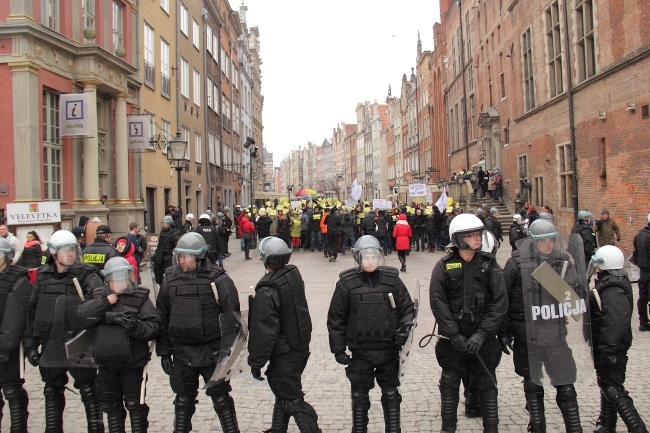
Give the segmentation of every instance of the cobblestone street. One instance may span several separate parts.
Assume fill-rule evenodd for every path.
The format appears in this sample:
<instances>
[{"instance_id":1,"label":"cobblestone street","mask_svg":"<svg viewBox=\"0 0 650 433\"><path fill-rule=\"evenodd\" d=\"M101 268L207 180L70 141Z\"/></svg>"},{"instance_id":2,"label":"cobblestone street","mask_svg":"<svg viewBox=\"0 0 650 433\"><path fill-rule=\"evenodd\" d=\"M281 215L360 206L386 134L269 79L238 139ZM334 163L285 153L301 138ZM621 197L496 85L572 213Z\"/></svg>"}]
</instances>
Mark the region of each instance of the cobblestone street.
<instances>
[{"instance_id":1,"label":"cobblestone street","mask_svg":"<svg viewBox=\"0 0 650 433\"><path fill-rule=\"evenodd\" d=\"M354 265L351 254L341 255L335 263L329 263L320 252L296 251L290 262L298 266L305 280L314 329L311 348L312 353L303 377L306 400L311 403L319 414L319 424L324 432L351 431L351 414L348 383L343 366L337 364L329 350L326 323L327 310L339 272ZM425 348L413 348L410 368L400 389L402 396L402 432L438 432L440 428L439 392L437 385L440 373L434 354L435 339ZM259 383L246 373L232 380L233 393L241 432L260 432L270 427L273 396L266 382ZM498 369L500 432L526 432L527 416L521 381L514 373L512 357L504 355ZM629 357L626 386L646 424L650 424L650 397L647 391L647 375L650 333L638 333L638 321L635 310L633 319L634 341ZM151 407L149 432L172 432L174 414L173 397L167 377L161 369L159 359L155 357L150 364L146 403ZM429 279L433 265L444 253L411 252L407 259L408 272L400 274L409 289L419 281L422 288L420 313L415 341L432 331L433 319L428 300ZM225 268L239 289L242 308L247 308L247 299L250 289L264 273L260 260L245 261L237 239L230 239L231 257L225 261ZM26 388L29 394L29 430L35 432L44 430L44 417L42 383L37 369L26 364ZM599 409L599 393L594 372L586 382L577 385L581 416L585 433L593 430ZM194 432L222 431L210 400L201 390L196 412L192 420ZM66 391L67 404L64 419L65 432L85 432L86 420L79 396ZM555 402L555 391L547 388L545 405L549 432L562 432L564 428L560 412ZM376 433L385 431L379 391L377 387L372 391L369 432ZM463 412L463 399L461 394L458 432L482 432L480 419L466 419ZM506 241L499 252L498 261L502 267L511 253ZM149 268L142 271L144 286L150 287L151 279ZM386 258L386 265L398 266L398 256L394 253ZM5 431L9 430L8 407L1 425ZM619 420L618 431L626 431L624 424ZM292 420L288 431L298 432ZM633 284L636 298L638 296L637 285Z\"/></svg>"}]
</instances>

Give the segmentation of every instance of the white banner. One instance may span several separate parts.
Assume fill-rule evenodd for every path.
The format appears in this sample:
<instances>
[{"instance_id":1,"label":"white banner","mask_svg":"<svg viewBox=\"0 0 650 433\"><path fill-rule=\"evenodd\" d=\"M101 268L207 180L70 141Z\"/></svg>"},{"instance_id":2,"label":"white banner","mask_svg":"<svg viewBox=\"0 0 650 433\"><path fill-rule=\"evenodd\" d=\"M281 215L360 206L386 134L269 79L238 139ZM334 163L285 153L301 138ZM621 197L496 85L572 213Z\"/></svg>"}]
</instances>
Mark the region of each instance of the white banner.
<instances>
[{"instance_id":1,"label":"white banner","mask_svg":"<svg viewBox=\"0 0 650 433\"><path fill-rule=\"evenodd\" d=\"M426 195L426 185L424 184L409 184L409 196L414 197L425 197Z\"/></svg>"},{"instance_id":2,"label":"white banner","mask_svg":"<svg viewBox=\"0 0 650 433\"><path fill-rule=\"evenodd\" d=\"M60 202L56 201L50 202L20 203L7 203L7 225L41 224L61 222Z\"/></svg>"},{"instance_id":3,"label":"white banner","mask_svg":"<svg viewBox=\"0 0 650 433\"><path fill-rule=\"evenodd\" d=\"M373 203L372 208L375 209L380 209L384 210L387 209L387 203L385 199L373 199Z\"/></svg>"},{"instance_id":4,"label":"white banner","mask_svg":"<svg viewBox=\"0 0 650 433\"><path fill-rule=\"evenodd\" d=\"M151 136L151 115L127 115L128 137L128 150L137 149L143 149L154 150L154 148L148 143Z\"/></svg>"},{"instance_id":5,"label":"white banner","mask_svg":"<svg viewBox=\"0 0 650 433\"><path fill-rule=\"evenodd\" d=\"M91 93L77 93L75 94L61 94L59 97L60 136L87 137L91 135L90 113Z\"/></svg>"}]
</instances>

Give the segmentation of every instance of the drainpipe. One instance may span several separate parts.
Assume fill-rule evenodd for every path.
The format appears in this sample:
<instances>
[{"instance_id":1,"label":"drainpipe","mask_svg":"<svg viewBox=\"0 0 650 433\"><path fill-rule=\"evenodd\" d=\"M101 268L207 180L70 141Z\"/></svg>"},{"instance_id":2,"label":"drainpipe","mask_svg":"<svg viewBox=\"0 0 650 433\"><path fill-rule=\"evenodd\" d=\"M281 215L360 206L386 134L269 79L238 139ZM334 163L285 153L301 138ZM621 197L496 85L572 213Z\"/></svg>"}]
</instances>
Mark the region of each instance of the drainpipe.
<instances>
[{"instance_id":1,"label":"drainpipe","mask_svg":"<svg viewBox=\"0 0 650 433\"><path fill-rule=\"evenodd\" d=\"M576 220L579 209L578 193L577 164L577 155L575 135L575 119L571 70L571 56L569 40L568 19L567 1L563 0L564 30L564 46L566 57L564 62L566 71L568 104L569 113L570 141L572 151L571 158L573 162L573 168L574 172L573 181L573 191L572 200L574 215L574 220Z\"/></svg>"}]
</instances>

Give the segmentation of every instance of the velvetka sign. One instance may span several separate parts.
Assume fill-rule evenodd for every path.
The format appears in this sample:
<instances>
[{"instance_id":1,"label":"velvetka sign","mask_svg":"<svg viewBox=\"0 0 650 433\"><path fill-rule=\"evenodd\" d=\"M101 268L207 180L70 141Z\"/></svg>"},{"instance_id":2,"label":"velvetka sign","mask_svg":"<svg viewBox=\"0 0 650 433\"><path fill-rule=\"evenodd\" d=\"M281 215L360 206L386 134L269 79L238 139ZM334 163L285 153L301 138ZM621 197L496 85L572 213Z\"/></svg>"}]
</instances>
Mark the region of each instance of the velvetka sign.
<instances>
[{"instance_id":1,"label":"velvetka sign","mask_svg":"<svg viewBox=\"0 0 650 433\"><path fill-rule=\"evenodd\" d=\"M54 202L17 203L7 203L7 225L41 224L61 222L60 202Z\"/></svg>"}]
</instances>

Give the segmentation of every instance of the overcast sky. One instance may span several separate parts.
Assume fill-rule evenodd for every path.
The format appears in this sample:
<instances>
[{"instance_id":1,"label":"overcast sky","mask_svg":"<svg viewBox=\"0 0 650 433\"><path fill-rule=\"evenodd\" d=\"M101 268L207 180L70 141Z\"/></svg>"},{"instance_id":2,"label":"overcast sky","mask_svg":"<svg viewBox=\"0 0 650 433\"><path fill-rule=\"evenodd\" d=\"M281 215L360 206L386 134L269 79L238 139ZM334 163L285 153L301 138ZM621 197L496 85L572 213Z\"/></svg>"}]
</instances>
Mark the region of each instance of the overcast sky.
<instances>
[{"instance_id":1,"label":"overcast sky","mask_svg":"<svg viewBox=\"0 0 650 433\"><path fill-rule=\"evenodd\" d=\"M246 0L248 26L259 26L261 44L264 141L268 151L273 153L276 166L290 151L311 141L318 145L332 137L332 130L339 122L356 123L355 106L366 101L384 103L387 95L388 84L392 86L393 95L399 96L403 73L409 77L416 61L418 30L422 41L423 51L431 50L433 45L433 24L439 20L439 2L435 0ZM241 1L231 0L231 6L238 11Z\"/></svg>"}]
</instances>

